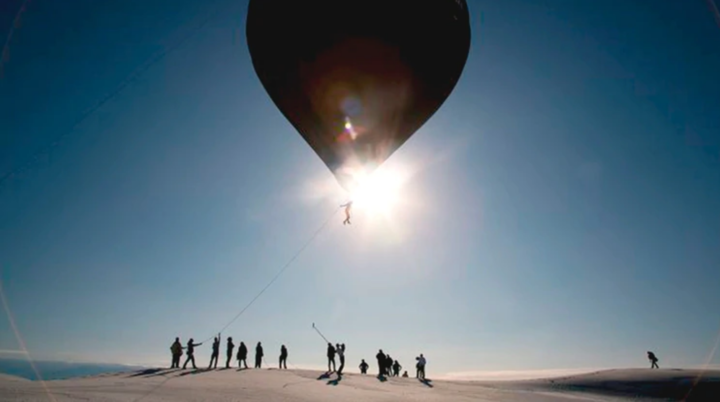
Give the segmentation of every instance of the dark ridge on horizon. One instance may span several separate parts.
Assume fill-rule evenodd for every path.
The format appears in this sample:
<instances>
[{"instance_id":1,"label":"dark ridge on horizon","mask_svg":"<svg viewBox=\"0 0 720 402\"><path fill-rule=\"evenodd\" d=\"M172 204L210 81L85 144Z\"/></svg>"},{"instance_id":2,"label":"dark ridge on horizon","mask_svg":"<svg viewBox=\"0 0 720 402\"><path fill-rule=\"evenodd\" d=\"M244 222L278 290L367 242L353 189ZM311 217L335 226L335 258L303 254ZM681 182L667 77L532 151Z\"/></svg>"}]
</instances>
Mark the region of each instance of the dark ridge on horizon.
<instances>
[{"instance_id":1,"label":"dark ridge on horizon","mask_svg":"<svg viewBox=\"0 0 720 402\"><path fill-rule=\"evenodd\" d=\"M140 366L132 366L117 364L87 363L81 363L57 361L32 361L44 380L60 380L92 376L103 374L121 373L134 371L145 368ZM28 360L13 358L0 358L0 373L33 381L39 380Z\"/></svg>"}]
</instances>

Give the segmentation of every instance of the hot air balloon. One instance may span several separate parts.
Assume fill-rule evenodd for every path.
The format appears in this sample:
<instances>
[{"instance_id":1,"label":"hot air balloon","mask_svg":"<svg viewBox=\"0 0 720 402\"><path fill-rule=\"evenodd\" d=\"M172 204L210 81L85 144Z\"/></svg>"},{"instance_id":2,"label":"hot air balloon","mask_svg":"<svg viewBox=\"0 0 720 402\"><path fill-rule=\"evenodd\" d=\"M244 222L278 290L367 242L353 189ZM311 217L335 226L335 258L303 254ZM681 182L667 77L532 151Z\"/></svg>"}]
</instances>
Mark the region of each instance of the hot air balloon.
<instances>
[{"instance_id":1,"label":"hot air balloon","mask_svg":"<svg viewBox=\"0 0 720 402\"><path fill-rule=\"evenodd\" d=\"M412 136L443 104L458 82L469 53L471 34L466 0L249 0L246 27L247 43L255 72L273 102L335 176L342 187L352 192L359 168L368 174L378 167Z\"/></svg>"}]
</instances>

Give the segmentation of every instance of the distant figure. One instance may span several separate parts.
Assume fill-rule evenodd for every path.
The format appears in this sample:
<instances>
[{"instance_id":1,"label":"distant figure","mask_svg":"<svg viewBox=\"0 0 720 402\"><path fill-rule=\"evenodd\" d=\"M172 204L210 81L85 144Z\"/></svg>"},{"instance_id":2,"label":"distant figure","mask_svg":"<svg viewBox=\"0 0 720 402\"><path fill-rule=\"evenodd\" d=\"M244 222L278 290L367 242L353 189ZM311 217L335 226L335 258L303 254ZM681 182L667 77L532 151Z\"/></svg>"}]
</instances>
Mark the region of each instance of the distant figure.
<instances>
[{"instance_id":1,"label":"distant figure","mask_svg":"<svg viewBox=\"0 0 720 402\"><path fill-rule=\"evenodd\" d=\"M279 361L279 368L282 369L287 369L286 363L288 355L288 353L287 349L284 344L281 347L281 351Z\"/></svg>"},{"instance_id":2,"label":"distant figure","mask_svg":"<svg viewBox=\"0 0 720 402\"><path fill-rule=\"evenodd\" d=\"M194 348L203 344L201 343L195 344L193 339L191 338L190 338L185 348L187 349L187 358L183 366L183 369L185 369L188 363L188 362L192 362L193 369L197 369L194 357Z\"/></svg>"},{"instance_id":3,"label":"distant figure","mask_svg":"<svg viewBox=\"0 0 720 402\"><path fill-rule=\"evenodd\" d=\"M392 376L392 366L394 361L392 357L388 354L386 354L386 357L384 361L385 365L385 369L384 371L386 375L391 376Z\"/></svg>"},{"instance_id":4,"label":"distant figure","mask_svg":"<svg viewBox=\"0 0 720 402\"><path fill-rule=\"evenodd\" d=\"M379 372L379 376L383 376L387 373L385 373L386 362L385 364L386 357L382 350L381 348L376 356L376 358L378 362Z\"/></svg>"},{"instance_id":5,"label":"distant figure","mask_svg":"<svg viewBox=\"0 0 720 402\"><path fill-rule=\"evenodd\" d=\"M362 359L361 363L359 366L360 370L363 375L367 374L367 370L369 367L370 366L366 363L364 359Z\"/></svg>"},{"instance_id":6,"label":"distant figure","mask_svg":"<svg viewBox=\"0 0 720 402\"><path fill-rule=\"evenodd\" d=\"M658 370L659 368L659 367L657 363L659 360L652 351L648 351L647 354L648 359L651 361L651 369L657 368Z\"/></svg>"},{"instance_id":7,"label":"distant figure","mask_svg":"<svg viewBox=\"0 0 720 402\"><path fill-rule=\"evenodd\" d=\"M340 375L341 375L344 368L345 362L345 358L344 354L345 350L345 345L343 344L337 344L337 353L339 357L340 362L340 366L337 372L339 376Z\"/></svg>"},{"instance_id":8,"label":"distant figure","mask_svg":"<svg viewBox=\"0 0 720 402\"><path fill-rule=\"evenodd\" d=\"M230 366L233 354L234 346L235 346L233 342L232 337L228 337L227 340L227 345L226 354L227 358L226 363L226 368L230 368Z\"/></svg>"},{"instance_id":9,"label":"distant figure","mask_svg":"<svg viewBox=\"0 0 720 402\"><path fill-rule=\"evenodd\" d=\"M263 348L262 347L261 342L258 342L257 347L256 345L255 360L255 368L261 368L262 364L262 360L264 356Z\"/></svg>"},{"instance_id":10,"label":"distant figure","mask_svg":"<svg viewBox=\"0 0 720 402\"><path fill-rule=\"evenodd\" d=\"M248 350L245 344L241 341L237 354L238 366L241 369L243 364L245 369L249 368L248 367L246 361L248 353Z\"/></svg>"},{"instance_id":11,"label":"distant figure","mask_svg":"<svg viewBox=\"0 0 720 402\"><path fill-rule=\"evenodd\" d=\"M393 376L398 377L400 376L400 371L402 368L402 367L397 360L395 360L393 366Z\"/></svg>"},{"instance_id":12,"label":"distant figure","mask_svg":"<svg viewBox=\"0 0 720 402\"><path fill-rule=\"evenodd\" d=\"M336 369L336 365L335 358L336 350L334 346L330 343L328 343L327 353L328 363L328 373L334 372Z\"/></svg>"},{"instance_id":13,"label":"distant figure","mask_svg":"<svg viewBox=\"0 0 720 402\"><path fill-rule=\"evenodd\" d=\"M407 378L409 377L408 374L407 370L405 371L404 372L402 376L403 378Z\"/></svg>"},{"instance_id":14,"label":"distant figure","mask_svg":"<svg viewBox=\"0 0 720 402\"><path fill-rule=\"evenodd\" d=\"M217 368L217 366L219 354L220 341L218 337L215 337L213 342L211 359L208 368L209 369L213 368L213 362L214 364L214 368Z\"/></svg>"},{"instance_id":15,"label":"distant figure","mask_svg":"<svg viewBox=\"0 0 720 402\"><path fill-rule=\"evenodd\" d=\"M420 354L420 356L416 358L417 362L416 369L416 378L421 379L425 379L425 372L426 360L423 355L424 354Z\"/></svg>"},{"instance_id":16,"label":"distant figure","mask_svg":"<svg viewBox=\"0 0 720 402\"><path fill-rule=\"evenodd\" d=\"M172 359L171 368L179 368L179 364L183 351L182 352L183 349L178 337L177 336L174 342L171 346L170 348L172 355Z\"/></svg>"},{"instance_id":17,"label":"distant figure","mask_svg":"<svg viewBox=\"0 0 720 402\"><path fill-rule=\"evenodd\" d=\"M350 212L352 207L353 201L349 201L349 202L340 206L345 208L345 212L346 218L343 222L344 225L349 224L351 224L350 219Z\"/></svg>"}]
</instances>

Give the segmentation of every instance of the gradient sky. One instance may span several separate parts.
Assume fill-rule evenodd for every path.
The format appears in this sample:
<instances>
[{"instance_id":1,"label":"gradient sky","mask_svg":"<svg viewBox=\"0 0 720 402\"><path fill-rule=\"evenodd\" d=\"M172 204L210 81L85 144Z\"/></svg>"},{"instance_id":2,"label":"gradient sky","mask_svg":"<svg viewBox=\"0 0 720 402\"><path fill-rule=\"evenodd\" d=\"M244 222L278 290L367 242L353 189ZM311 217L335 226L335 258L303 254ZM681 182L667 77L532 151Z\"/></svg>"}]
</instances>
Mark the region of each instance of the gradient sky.
<instances>
[{"instance_id":1,"label":"gradient sky","mask_svg":"<svg viewBox=\"0 0 720 402\"><path fill-rule=\"evenodd\" d=\"M464 371L646 366L645 350L657 351L661 365L679 367L706 363L720 329L720 29L706 1L469 0L473 33L472 51L458 86L439 112L382 167L385 174L404 174L398 202L386 216L357 210L352 227L344 227L339 213L277 282L224 333L252 345L261 340L271 363L285 342L294 366L323 366L324 342L310 327L314 321L330 339L346 343L351 368L382 348L410 368L419 352L428 356L428 374ZM172 338L206 340L237 314L269 281L347 197L326 168L269 100L252 69L244 37L246 1L172 0L105 2L78 0L68 2L30 1L12 38L0 86L0 174L26 165L37 151L67 134L60 143L0 187L0 276L16 326L33 358L169 365ZM74 121L158 53L190 34L217 8L221 13L178 49L168 54L73 130ZM4 315L0 321L0 347L7 356L21 347ZM22 1L2 1L0 29L7 33ZM209 345L198 350L199 365L208 362Z\"/></svg>"}]
</instances>

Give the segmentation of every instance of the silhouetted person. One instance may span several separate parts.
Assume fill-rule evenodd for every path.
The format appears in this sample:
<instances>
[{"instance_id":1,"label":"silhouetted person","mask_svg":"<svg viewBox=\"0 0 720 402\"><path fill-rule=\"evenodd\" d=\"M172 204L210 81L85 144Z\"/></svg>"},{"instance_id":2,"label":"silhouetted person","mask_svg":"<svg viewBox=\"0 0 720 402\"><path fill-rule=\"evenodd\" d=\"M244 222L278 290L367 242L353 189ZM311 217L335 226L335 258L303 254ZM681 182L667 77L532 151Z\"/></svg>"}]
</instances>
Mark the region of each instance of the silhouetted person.
<instances>
[{"instance_id":1,"label":"silhouetted person","mask_svg":"<svg viewBox=\"0 0 720 402\"><path fill-rule=\"evenodd\" d=\"M648 351L647 354L648 359L651 361L651 369L655 368L659 369L659 367L657 363L659 360L652 351Z\"/></svg>"},{"instance_id":2,"label":"silhouetted person","mask_svg":"<svg viewBox=\"0 0 720 402\"><path fill-rule=\"evenodd\" d=\"M395 377L398 377L400 375L400 371L402 368L402 367L397 360L395 360L393 366L393 373Z\"/></svg>"},{"instance_id":3,"label":"silhouetted person","mask_svg":"<svg viewBox=\"0 0 720 402\"><path fill-rule=\"evenodd\" d=\"M257 347L256 345L255 360L255 368L261 368L262 364L262 360L264 356L263 348L262 347L261 342L258 342Z\"/></svg>"},{"instance_id":4,"label":"silhouetted person","mask_svg":"<svg viewBox=\"0 0 720 402\"><path fill-rule=\"evenodd\" d=\"M178 337L177 336L174 342L171 346L170 348L172 355L172 359L171 368L179 368L179 363L183 352L182 351L183 349Z\"/></svg>"},{"instance_id":5,"label":"silhouetted person","mask_svg":"<svg viewBox=\"0 0 720 402\"><path fill-rule=\"evenodd\" d=\"M188 362L192 362L193 369L197 369L194 356L194 348L203 344L201 343L195 344L193 339L191 338L190 338L185 349L187 350L186 355L187 353L187 358L183 366L183 369L185 369L188 363Z\"/></svg>"},{"instance_id":6,"label":"silhouetted person","mask_svg":"<svg viewBox=\"0 0 720 402\"><path fill-rule=\"evenodd\" d=\"M233 354L234 346L235 346L232 340L232 337L228 337L227 340L227 345L226 354L227 358L226 363L226 368L230 368L230 366Z\"/></svg>"},{"instance_id":7,"label":"silhouetted person","mask_svg":"<svg viewBox=\"0 0 720 402\"><path fill-rule=\"evenodd\" d=\"M417 363L416 367L417 371L416 374L416 378L421 379L425 379L425 372L426 360L423 355L424 354L420 354L420 356L416 357Z\"/></svg>"},{"instance_id":8,"label":"silhouetted person","mask_svg":"<svg viewBox=\"0 0 720 402\"><path fill-rule=\"evenodd\" d=\"M335 358L336 350L334 346L330 343L328 343L327 353L328 363L328 373L334 372L336 369L336 365Z\"/></svg>"},{"instance_id":9,"label":"silhouetted person","mask_svg":"<svg viewBox=\"0 0 720 402\"><path fill-rule=\"evenodd\" d=\"M350 213L352 206L353 202L351 201L347 203L340 206L345 208L345 212L346 218L343 222L344 226L346 224L351 224L350 219Z\"/></svg>"},{"instance_id":10,"label":"silhouetted person","mask_svg":"<svg viewBox=\"0 0 720 402\"><path fill-rule=\"evenodd\" d=\"M384 361L385 365L385 369L384 371L386 375L391 376L392 376L392 369L393 361L394 361L390 355L388 353Z\"/></svg>"},{"instance_id":11,"label":"silhouetted person","mask_svg":"<svg viewBox=\"0 0 720 402\"><path fill-rule=\"evenodd\" d=\"M362 374L367 374L367 370L369 367L369 366L365 361L363 358L362 361L360 365L359 366L361 373Z\"/></svg>"},{"instance_id":12,"label":"silhouetted person","mask_svg":"<svg viewBox=\"0 0 720 402\"><path fill-rule=\"evenodd\" d=\"M248 354L248 350L245 344L241 341L237 354L238 366L240 369L244 364L244 368L248 368L246 360Z\"/></svg>"},{"instance_id":13,"label":"silhouetted person","mask_svg":"<svg viewBox=\"0 0 720 402\"><path fill-rule=\"evenodd\" d=\"M208 368L209 369L213 368L213 362L214 364L214 368L217 368L218 359L219 357L219 353L220 341L218 337L215 337L213 342L211 359Z\"/></svg>"},{"instance_id":14,"label":"silhouetted person","mask_svg":"<svg viewBox=\"0 0 720 402\"><path fill-rule=\"evenodd\" d=\"M407 370L405 371L404 372L402 376L403 378L407 378L409 377L408 374Z\"/></svg>"},{"instance_id":15,"label":"silhouetted person","mask_svg":"<svg viewBox=\"0 0 720 402\"><path fill-rule=\"evenodd\" d=\"M279 361L279 368L282 369L287 369L286 360L287 362L288 353L287 349L284 344L281 347L281 351Z\"/></svg>"},{"instance_id":16,"label":"silhouetted person","mask_svg":"<svg viewBox=\"0 0 720 402\"><path fill-rule=\"evenodd\" d=\"M376 356L376 358L378 362L379 372L379 376L383 376L387 373L385 373L386 362L386 357L381 348Z\"/></svg>"},{"instance_id":17,"label":"silhouetted person","mask_svg":"<svg viewBox=\"0 0 720 402\"><path fill-rule=\"evenodd\" d=\"M345 345L343 344L337 344L337 353L339 357L340 362L340 366L338 370L338 375L341 375L344 368L345 362L345 354L344 356L345 349Z\"/></svg>"}]
</instances>

